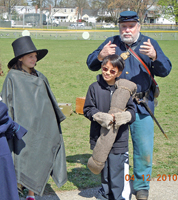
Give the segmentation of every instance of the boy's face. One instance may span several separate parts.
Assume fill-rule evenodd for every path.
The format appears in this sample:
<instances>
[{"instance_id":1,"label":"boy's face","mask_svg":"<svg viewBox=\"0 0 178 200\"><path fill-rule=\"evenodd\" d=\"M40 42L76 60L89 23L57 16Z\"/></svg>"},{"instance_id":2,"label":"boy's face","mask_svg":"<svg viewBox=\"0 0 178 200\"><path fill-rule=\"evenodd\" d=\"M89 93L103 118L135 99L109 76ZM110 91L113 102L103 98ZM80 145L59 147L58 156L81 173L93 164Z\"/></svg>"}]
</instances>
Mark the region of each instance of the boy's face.
<instances>
[{"instance_id":1,"label":"boy's face","mask_svg":"<svg viewBox=\"0 0 178 200\"><path fill-rule=\"evenodd\" d=\"M101 67L103 79L109 84L107 85L114 85L115 83L115 78L120 76L122 72L118 70L118 69L117 67L113 67L111 63L110 62L109 60L106 64L107 65L104 65Z\"/></svg>"}]
</instances>

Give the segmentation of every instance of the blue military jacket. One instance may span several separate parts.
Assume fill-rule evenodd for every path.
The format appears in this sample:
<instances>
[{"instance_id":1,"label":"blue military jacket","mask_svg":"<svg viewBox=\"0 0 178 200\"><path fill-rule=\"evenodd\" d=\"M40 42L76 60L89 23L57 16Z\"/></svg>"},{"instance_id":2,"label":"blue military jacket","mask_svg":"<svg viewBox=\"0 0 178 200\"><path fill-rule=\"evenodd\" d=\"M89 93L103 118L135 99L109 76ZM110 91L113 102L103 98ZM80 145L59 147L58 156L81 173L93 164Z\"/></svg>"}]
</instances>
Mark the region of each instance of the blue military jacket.
<instances>
[{"instance_id":1,"label":"blue military jacket","mask_svg":"<svg viewBox=\"0 0 178 200\"><path fill-rule=\"evenodd\" d=\"M23 135L28 131L16 123L10 118L8 114L8 110L6 105L0 101L0 199L5 200L18 200L19 198L18 194L16 176L12 158L10 150L8 144L7 140L13 138L11 137L16 137L17 139L21 139Z\"/></svg>"},{"instance_id":2,"label":"blue military jacket","mask_svg":"<svg viewBox=\"0 0 178 200\"><path fill-rule=\"evenodd\" d=\"M149 69L154 78L154 76L157 76L164 77L168 75L170 73L172 66L170 61L165 55L156 41L153 39L143 35L140 32L140 35L137 41L130 46L145 63ZM137 84L137 92L144 92L148 90L151 86L151 79L147 72L139 62L132 56L134 55L130 55L130 56L125 62L125 68L122 73L120 77L120 78L124 78L129 80L132 81ZM110 37L105 40L97 49L88 56L87 60L87 64L90 70L96 71L100 69L101 65L101 62L97 59L98 55L105 45L110 41L114 44L116 44L117 45L116 50L116 54L120 55L122 53L127 51L126 45L121 40L119 35L115 35L117 36ZM157 53L157 59L153 62L148 56L144 55L139 52L140 45L142 45L146 40L150 39L151 43L154 47ZM153 113L154 113L154 100L153 93L154 92L150 91L148 104ZM136 107L136 111L140 113L149 115L145 108L141 105L139 105L135 102Z\"/></svg>"}]
</instances>

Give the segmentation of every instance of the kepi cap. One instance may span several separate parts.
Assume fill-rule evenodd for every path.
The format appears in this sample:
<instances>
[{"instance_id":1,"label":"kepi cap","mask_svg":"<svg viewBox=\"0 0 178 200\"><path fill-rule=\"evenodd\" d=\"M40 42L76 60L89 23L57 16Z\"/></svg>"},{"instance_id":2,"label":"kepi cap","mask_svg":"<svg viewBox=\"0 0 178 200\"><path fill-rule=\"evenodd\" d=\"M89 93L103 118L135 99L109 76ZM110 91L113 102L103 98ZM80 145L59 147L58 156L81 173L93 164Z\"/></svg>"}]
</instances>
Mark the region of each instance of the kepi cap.
<instances>
[{"instance_id":1,"label":"kepi cap","mask_svg":"<svg viewBox=\"0 0 178 200\"><path fill-rule=\"evenodd\" d=\"M120 23L130 21L135 21L139 22L139 18L136 12L134 11L124 11L120 13L119 21L118 22Z\"/></svg>"}]
</instances>

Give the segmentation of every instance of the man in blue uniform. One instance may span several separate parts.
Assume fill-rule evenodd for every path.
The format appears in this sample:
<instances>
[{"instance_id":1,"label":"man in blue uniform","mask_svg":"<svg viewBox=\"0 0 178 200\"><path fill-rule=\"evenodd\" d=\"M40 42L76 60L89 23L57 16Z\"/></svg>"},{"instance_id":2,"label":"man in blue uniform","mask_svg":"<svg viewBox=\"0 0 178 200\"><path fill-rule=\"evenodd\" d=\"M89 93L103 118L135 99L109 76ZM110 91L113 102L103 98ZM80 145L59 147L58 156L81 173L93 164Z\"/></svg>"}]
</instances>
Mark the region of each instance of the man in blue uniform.
<instances>
[{"instance_id":1,"label":"man in blue uniform","mask_svg":"<svg viewBox=\"0 0 178 200\"><path fill-rule=\"evenodd\" d=\"M101 67L101 63L104 57L108 55L117 54L119 55L127 50L128 46L137 53L138 56L142 59L149 69L153 77L156 76L165 77L170 73L172 66L170 61L165 55L158 44L155 40L144 35L140 33L140 26L139 19L136 12L132 11L125 11L120 13L119 21L119 25L120 35L113 36L108 38L92 53L88 56L87 61L88 68L93 71L98 71ZM134 177L133 186L134 190L137 200L147 200L148 198L149 184L148 177L150 181L152 170L153 142L154 134L154 123L152 118L147 110L142 104L138 104L135 100L136 114L136 120L130 127L134 150L133 154L134 164ZM147 103L152 112L154 113L154 95L152 87L152 81L150 76L146 70L138 60L131 54L129 58L125 61L125 67L122 74L121 74L120 78L124 78L134 82L137 84L137 97L141 100L146 97L147 99Z\"/></svg>"}]
</instances>

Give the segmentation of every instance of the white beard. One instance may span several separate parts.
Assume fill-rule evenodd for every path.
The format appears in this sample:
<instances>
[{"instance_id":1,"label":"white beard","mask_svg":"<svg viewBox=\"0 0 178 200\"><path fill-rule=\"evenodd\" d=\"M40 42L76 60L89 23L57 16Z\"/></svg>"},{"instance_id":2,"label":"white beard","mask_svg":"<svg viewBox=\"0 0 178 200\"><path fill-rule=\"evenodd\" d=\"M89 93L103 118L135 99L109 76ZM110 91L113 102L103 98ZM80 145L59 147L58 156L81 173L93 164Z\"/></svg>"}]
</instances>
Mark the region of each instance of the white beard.
<instances>
[{"instance_id":1,"label":"white beard","mask_svg":"<svg viewBox=\"0 0 178 200\"><path fill-rule=\"evenodd\" d=\"M133 37L132 33L122 33L124 34L120 35L122 41L127 44L132 44L137 41L137 40L139 36L139 32L138 35L135 37ZM129 38L125 38L124 36L126 35L130 35L132 37Z\"/></svg>"}]
</instances>

